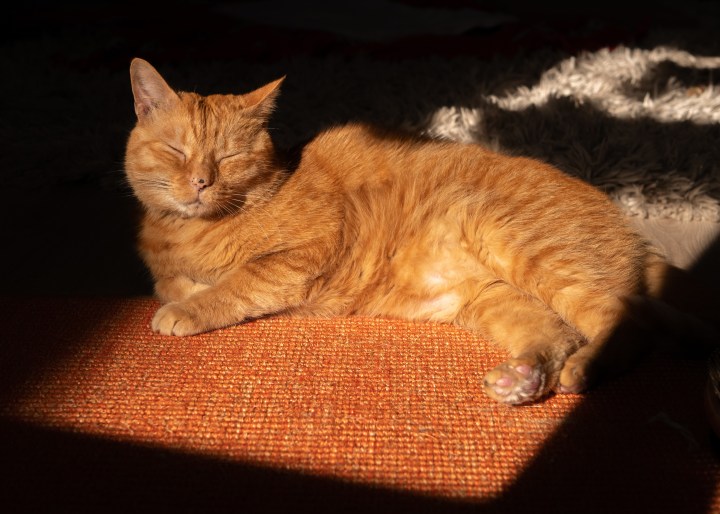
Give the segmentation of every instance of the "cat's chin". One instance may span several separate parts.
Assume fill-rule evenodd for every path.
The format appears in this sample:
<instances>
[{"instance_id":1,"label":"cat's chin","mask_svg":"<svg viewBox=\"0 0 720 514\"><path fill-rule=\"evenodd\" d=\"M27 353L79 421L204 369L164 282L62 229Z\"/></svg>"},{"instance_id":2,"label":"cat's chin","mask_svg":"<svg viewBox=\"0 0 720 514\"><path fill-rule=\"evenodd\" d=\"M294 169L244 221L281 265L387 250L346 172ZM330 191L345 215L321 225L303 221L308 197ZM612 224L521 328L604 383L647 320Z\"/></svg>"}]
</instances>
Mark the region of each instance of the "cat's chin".
<instances>
[{"instance_id":1,"label":"cat's chin","mask_svg":"<svg viewBox=\"0 0 720 514\"><path fill-rule=\"evenodd\" d=\"M200 218L213 217L217 216L217 209L211 205L200 201L196 201L188 204L181 204L179 210L181 217L186 218Z\"/></svg>"},{"instance_id":2,"label":"cat's chin","mask_svg":"<svg viewBox=\"0 0 720 514\"><path fill-rule=\"evenodd\" d=\"M190 203L184 203L176 205L175 213L185 219L195 218L212 219L218 219L232 214L233 210L228 207L225 208L221 205L214 202L209 202L197 201Z\"/></svg>"}]
</instances>

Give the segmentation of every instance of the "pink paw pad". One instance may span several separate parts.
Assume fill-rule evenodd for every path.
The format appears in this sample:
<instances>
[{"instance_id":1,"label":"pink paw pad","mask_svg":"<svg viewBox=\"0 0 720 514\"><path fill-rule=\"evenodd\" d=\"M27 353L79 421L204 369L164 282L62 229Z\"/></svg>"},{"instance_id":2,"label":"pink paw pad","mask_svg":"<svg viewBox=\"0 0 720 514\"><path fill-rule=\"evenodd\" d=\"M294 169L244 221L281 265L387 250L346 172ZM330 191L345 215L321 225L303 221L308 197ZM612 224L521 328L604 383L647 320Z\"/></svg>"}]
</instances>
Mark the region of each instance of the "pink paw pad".
<instances>
[{"instance_id":1,"label":"pink paw pad","mask_svg":"<svg viewBox=\"0 0 720 514\"><path fill-rule=\"evenodd\" d=\"M529 365L525 364L521 364L515 367L516 372L517 371L524 376L529 376L531 375L533 371L533 367Z\"/></svg>"},{"instance_id":2,"label":"pink paw pad","mask_svg":"<svg viewBox=\"0 0 720 514\"><path fill-rule=\"evenodd\" d=\"M545 374L539 365L534 366L524 362L518 363L512 360L498 366L487 374L484 381L486 392L495 399L503 403L518 404L535 400L545 392Z\"/></svg>"}]
</instances>

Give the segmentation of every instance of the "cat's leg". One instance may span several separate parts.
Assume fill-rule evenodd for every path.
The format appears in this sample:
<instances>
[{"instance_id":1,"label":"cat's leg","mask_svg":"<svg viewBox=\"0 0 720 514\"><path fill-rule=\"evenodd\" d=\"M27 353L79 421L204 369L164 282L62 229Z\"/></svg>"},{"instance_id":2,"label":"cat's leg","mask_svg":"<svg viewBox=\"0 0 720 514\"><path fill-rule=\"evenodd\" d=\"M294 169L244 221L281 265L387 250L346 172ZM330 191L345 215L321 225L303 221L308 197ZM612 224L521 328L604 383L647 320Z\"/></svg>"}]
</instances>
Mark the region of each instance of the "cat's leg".
<instances>
[{"instance_id":1,"label":"cat's leg","mask_svg":"<svg viewBox=\"0 0 720 514\"><path fill-rule=\"evenodd\" d=\"M592 386L602 377L621 373L630 368L655 345L663 335L655 332L649 324L639 318L641 311L633 309L633 300L638 299L642 301L642 296L630 295L623 298L588 293L574 303L572 308L563 314L575 328L587 338L588 343L568 358L561 372L558 388L559 392L579 393Z\"/></svg>"},{"instance_id":2,"label":"cat's leg","mask_svg":"<svg viewBox=\"0 0 720 514\"><path fill-rule=\"evenodd\" d=\"M633 288L623 287L616 283L610 288L607 283L597 283L560 290L549 298L549 302L566 320L587 337L589 343L568 359L561 373L558 391L577 393L587 389L601 377L621 373L628 369L659 342L680 338L684 341L696 341L701 345L712 346L716 341L716 333L710 326L699 322L697 318L681 313L717 313L717 308L710 307L702 287L693 283L691 277L684 271L668 264L659 254L648 252L644 265L645 275L643 284ZM604 291L623 291L627 294L616 296Z\"/></svg>"},{"instance_id":3,"label":"cat's leg","mask_svg":"<svg viewBox=\"0 0 720 514\"><path fill-rule=\"evenodd\" d=\"M322 271L322 252L309 252L302 248L275 253L254 260L237 269L212 286L202 289L184 300L167 303L157 311L151 323L153 331L165 335L186 336L221 328L266 315L277 313L302 304L305 300L309 289Z\"/></svg>"},{"instance_id":4,"label":"cat's leg","mask_svg":"<svg viewBox=\"0 0 720 514\"><path fill-rule=\"evenodd\" d=\"M620 374L633 367L635 363L656 346L668 343L679 351L706 351L717 345L717 332L714 327L659 300L641 295L629 295L623 298L587 299L579 303L569 319L580 332L586 335L589 343L569 357L562 370L558 390L562 392L578 393L590 387L603 377Z\"/></svg>"},{"instance_id":5,"label":"cat's leg","mask_svg":"<svg viewBox=\"0 0 720 514\"><path fill-rule=\"evenodd\" d=\"M560 317L541 302L504 282L495 280L488 284L478 284L482 293L463 308L456 319L456 323L479 332L509 350L511 358L488 373L484 381L485 390L489 396L501 402L512 404L520 404L541 398L556 387L560 372L567 358L585 343L584 338L562 321Z\"/></svg>"},{"instance_id":6,"label":"cat's leg","mask_svg":"<svg viewBox=\"0 0 720 514\"><path fill-rule=\"evenodd\" d=\"M194 294L205 289L210 286L195 281L185 276L175 276L173 277L162 277L157 279L154 287L156 296L162 303L177 302L185 300Z\"/></svg>"}]
</instances>

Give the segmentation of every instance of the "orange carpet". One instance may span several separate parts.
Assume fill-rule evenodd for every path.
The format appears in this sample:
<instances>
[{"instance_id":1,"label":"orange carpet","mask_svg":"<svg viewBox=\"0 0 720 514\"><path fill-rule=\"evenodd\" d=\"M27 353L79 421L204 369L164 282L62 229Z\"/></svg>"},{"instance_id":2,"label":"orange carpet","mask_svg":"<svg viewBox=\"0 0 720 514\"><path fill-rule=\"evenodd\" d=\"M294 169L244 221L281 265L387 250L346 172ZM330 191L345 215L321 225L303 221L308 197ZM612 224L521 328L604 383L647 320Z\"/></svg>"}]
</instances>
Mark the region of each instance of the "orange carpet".
<instances>
[{"instance_id":1,"label":"orange carpet","mask_svg":"<svg viewBox=\"0 0 720 514\"><path fill-rule=\"evenodd\" d=\"M0 302L4 313L0 354L0 401L4 475L0 505L13 507L8 511L175 512L516 512L720 512L720 456L703 411L704 361L653 355L631 373L609 381L584 396L555 396L535 405L511 407L493 403L479 389L483 375L506 356L482 339L450 326L359 318L319 320L269 319L185 339L154 335L147 326L158 304L148 298L6 298Z\"/></svg>"}]
</instances>

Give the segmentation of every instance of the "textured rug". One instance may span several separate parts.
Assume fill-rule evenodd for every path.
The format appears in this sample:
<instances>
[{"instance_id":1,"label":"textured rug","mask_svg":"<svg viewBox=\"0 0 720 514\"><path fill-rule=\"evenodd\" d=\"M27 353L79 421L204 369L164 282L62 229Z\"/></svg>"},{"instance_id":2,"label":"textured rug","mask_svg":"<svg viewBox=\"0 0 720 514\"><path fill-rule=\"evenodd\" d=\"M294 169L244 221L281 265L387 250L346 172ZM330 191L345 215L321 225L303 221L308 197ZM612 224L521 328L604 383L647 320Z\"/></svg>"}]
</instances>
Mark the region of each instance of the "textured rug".
<instances>
[{"instance_id":1,"label":"textured rug","mask_svg":"<svg viewBox=\"0 0 720 514\"><path fill-rule=\"evenodd\" d=\"M707 378L703 362L660 355L647 359L633 375L611 380L585 396L559 395L541 403L518 408L497 404L480 392L481 377L505 357L493 345L456 328L442 325L359 318L316 320L268 319L199 336L180 339L154 335L147 326L158 304L152 299L11 298L0 301L5 316L0 351L0 419L4 477L0 484L0 503L11 512L519 512L545 510L561 513L701 513L720 512L718 448L703 414L702 393Z\"/></svg>"},{"instance_id":2,"label":"textured rug","mask_svg":"<svg viewBox=\"0 0 720 514\"><path fill-rule=\"evenodd\" d=\"M651 50L617 47L566 58L543 72L534 85L511 88L505 93L483 95L485 106L468 109L455 106L441 109L434 114L427 129L430 133L461 140L489 144L510 152L533 155L554 163L566 171L598 186L610 194L631 216L720 221L720 147L714 143L720 135L720 88L714 86L713 72L720 71L720 57L702 57L672 48L658 47Z\"/></svg>"}]
</instances>

